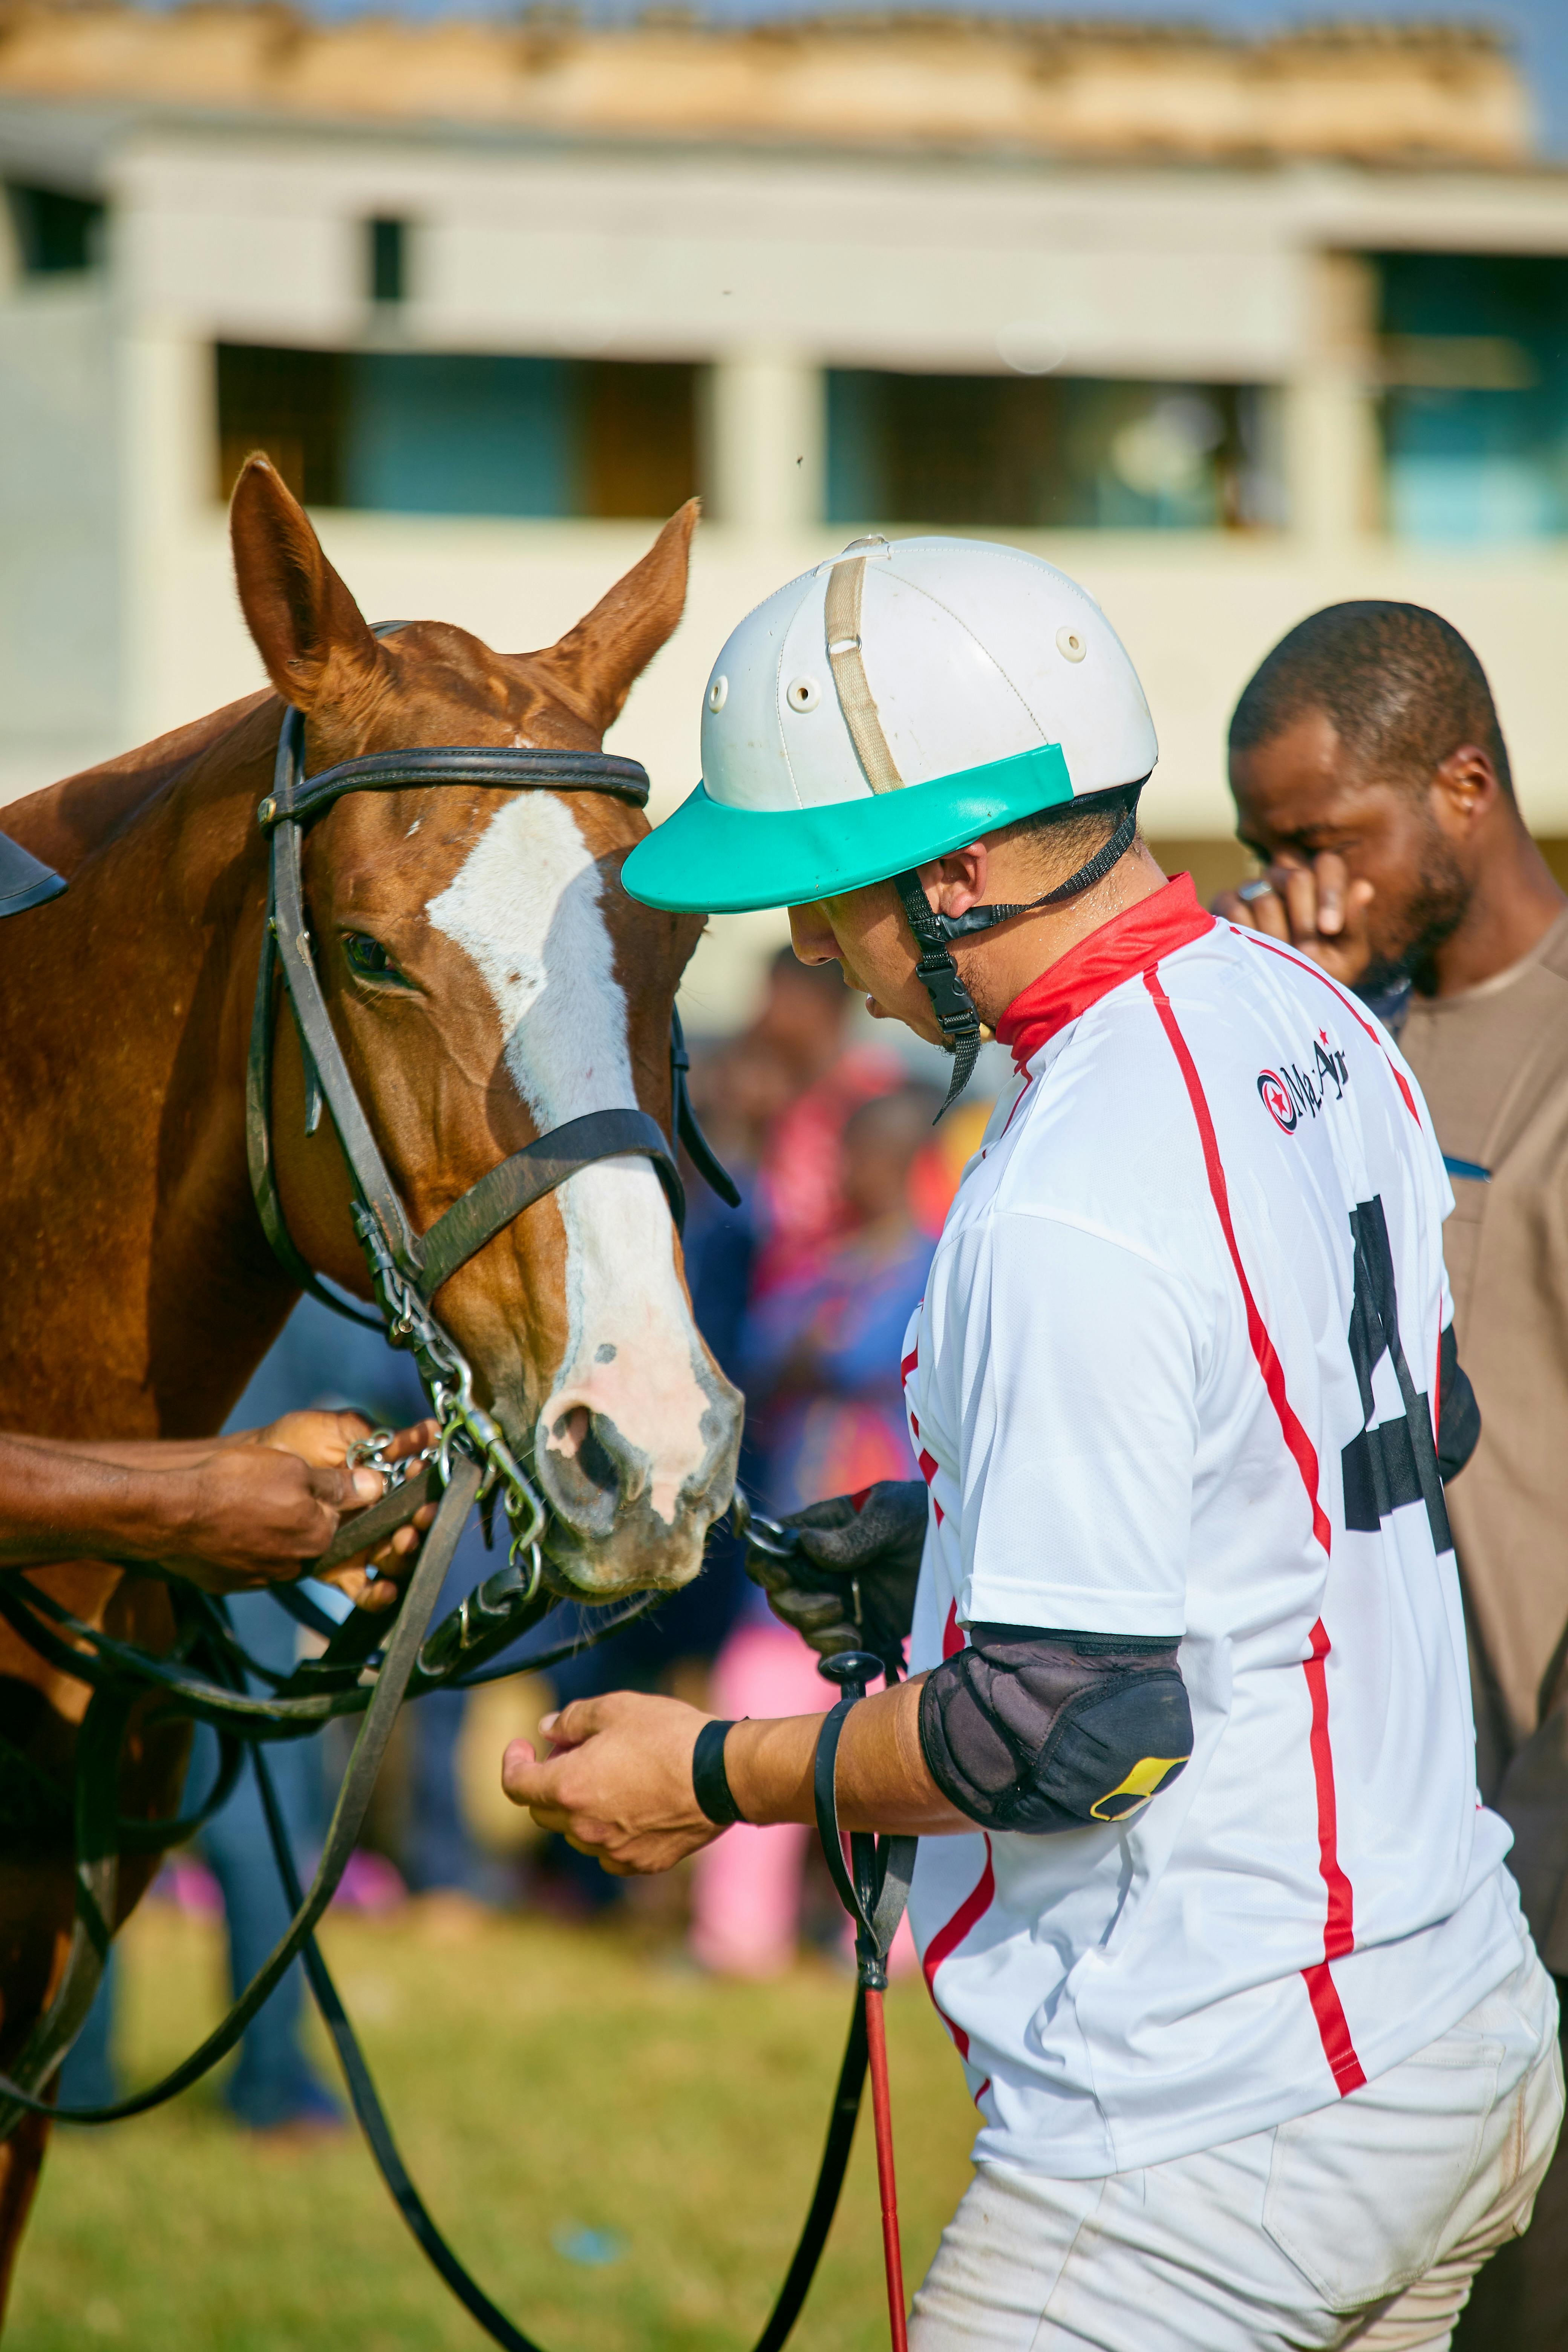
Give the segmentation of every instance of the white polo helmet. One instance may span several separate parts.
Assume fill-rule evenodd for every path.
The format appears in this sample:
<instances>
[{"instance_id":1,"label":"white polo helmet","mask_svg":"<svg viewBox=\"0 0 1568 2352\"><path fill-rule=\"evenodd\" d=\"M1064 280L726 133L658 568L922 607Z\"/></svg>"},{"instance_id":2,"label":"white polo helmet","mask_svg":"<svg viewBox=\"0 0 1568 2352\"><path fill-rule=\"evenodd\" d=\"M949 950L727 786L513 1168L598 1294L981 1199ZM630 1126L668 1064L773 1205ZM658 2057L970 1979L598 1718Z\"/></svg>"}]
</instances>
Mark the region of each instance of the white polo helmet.
<instances>
[{"instance_id":1,"label":"white polo helmet","mask_svg":"<svg viewBox=\"0 0 1568 2352\"><path fill-rule=\"evenodd\" d=\"M1039 559L997 543L932 537L893 541L865 538L764 601L730 636L708 681L702 725L703 782L626 860L621 879L631 895L658 908L722 912L807 903L889 879L895 883L920 953L916 967L955 1062L948 1102L967 1084L982 1036L981 1020L950 954L952 942L1030 909L1020 905L982 906L954 919L933 910L914 869L1026 815L1109 793L1120 818L1105 847L1031 908L1070 898L1101 879L1134 840L1138 793L1158 758L1153 725L1131 661L1096 603L1068 577Z\"/></svg>"},{"instance_id":2,"label":"white polo helmet","mask_svg":"<svg viewBox=\"0 0 1568 2352\"><path fill-rule=\"evenodd\" d=\"M1089 593L1050 563L1005 544L934 537L861 540L768 597L729 636L707 684L701 729L702 782L687 802L627 857L622 879L632 896L659 908L732 911L808 902L899 875L1030 813L1145 781L1158 758L1154 730L1137 675L1115 632Z\"/></svg>"}]
</instances>

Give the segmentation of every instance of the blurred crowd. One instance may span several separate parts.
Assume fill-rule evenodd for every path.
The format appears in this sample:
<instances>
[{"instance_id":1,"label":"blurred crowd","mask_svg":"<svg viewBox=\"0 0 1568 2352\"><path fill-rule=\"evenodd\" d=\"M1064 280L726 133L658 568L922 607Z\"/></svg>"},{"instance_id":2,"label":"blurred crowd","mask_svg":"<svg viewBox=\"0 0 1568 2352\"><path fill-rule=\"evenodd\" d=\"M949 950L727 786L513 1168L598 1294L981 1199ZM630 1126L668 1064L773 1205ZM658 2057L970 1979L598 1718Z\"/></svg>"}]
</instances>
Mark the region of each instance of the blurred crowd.
<instances>
[{"instance_id":1,"label":"blurred crowd","mask_svg":"<svg viewBox=\"0 0 1568 2352\"><path fill-rule=\"evenodd\" d=\"M836 966L805 967L784 947L772 962L757 1017L735 1036L692 1045L691 1091L703 1128L742 1192L738 1210L718 1202L689 1167L686 1264L697 1321L718 1361L748 1399L740 1484L755 1506L774 1515L912 1471L899 1372L903 1331L921 1294L944 1214L990 1109L980 1098L933 1125L942 1093L888 1045L870 1038ZM473 1693L433 1692L405 1711L366 1833L337 1900L352 1908L412 1919L444 1939L472 1934L493 1910L528 1906L585 1919L639 1898L499 1797L499 1757L509 1736L530 1733L548 1706L611 1688L669 1689L731 1717L820 1710L829 1696L810 1650L770 1614L727 1524L712 1531L702 1577L622 1635L541 1677L523 1675ZM678 1895L689 1964L722 1974L767 1975L789 1966L804 1933L837 1950L844 1924L826 1879L816 1887L807 1831L741 1827L700 1855ZM405 1426L426 1410L411 1360L306 1298L252 1380L228 1426L255 1427L299 1406L354 1406L379 1426ZM288 1923L254 1776L247 1766L232 1798L163 1874L163 1897L223 1918L233 1990L253 1976ZM251 2025L222 2095L241 2126L274 2137L332 2129L342 2119L337 2098L318 2077L302 2040L303 1979L297 1966ZM349 1742L339 1725L319 1738L273 1748L270 1759L302 1875L311 1871ZM105 2102L116 2093L114 1967L62 2084L67 2104ZM264 1593L229 1602L239 1636L260 1664L285 1671L311 1639ZM461 1543L436 1614L451 1608L493 1568L477 1517ZM212 1784L216 1741L199 1730L190 1770L190 1800ZM518 1653L562 1638L559 1614Z\"/></svg>"}]
</instances>

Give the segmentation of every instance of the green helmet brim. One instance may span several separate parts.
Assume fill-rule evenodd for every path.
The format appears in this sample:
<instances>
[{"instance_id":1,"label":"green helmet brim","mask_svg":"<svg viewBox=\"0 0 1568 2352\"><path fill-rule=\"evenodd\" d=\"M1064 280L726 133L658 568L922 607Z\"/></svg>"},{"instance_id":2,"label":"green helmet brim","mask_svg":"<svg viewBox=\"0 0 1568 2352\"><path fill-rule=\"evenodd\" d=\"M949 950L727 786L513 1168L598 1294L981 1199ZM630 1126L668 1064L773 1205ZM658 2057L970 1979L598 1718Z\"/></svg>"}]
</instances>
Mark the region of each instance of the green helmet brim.
<instances>
[{"instance_id":1,"label":"green helmet brim","mask_svg":"<svg viewBox=\"0 0 1568 2352\"><path fill-rule=\"evenodd\" d=\"M867 886L942 856L1025 815L1072 800L1072 786L1061 748L1049 744L973 769L853 801L784 811L753 811L714 801L700 784L674 814L633 849L623 866L622 883L631 897L660 909L729 913L806 904Z\"/></svg>"}]
</instances>

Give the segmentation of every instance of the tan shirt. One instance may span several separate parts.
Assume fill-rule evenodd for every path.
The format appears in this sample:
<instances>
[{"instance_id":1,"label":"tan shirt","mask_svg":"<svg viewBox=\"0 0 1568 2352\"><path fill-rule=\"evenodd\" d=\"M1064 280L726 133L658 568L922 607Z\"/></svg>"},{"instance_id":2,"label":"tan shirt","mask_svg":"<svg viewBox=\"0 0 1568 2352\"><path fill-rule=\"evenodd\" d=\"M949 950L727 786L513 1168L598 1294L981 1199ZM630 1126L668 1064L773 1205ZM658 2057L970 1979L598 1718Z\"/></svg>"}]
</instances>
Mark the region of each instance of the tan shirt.
<instances>
[{"instance_id":1,"label":"tan shirt","mask_svg":"<svg viewBox=\"0 0 1568 2352\"><path fill-rule=\"evenodd\" d=\"M1447 1494L1475 1638L1479 1640L1505 1752L1531 1736L1542 1717L1542 1684L1568 1623L1568 913L1520 964L1458 997L1412 1000L1399 1042L1426 1096L1443 1153L1489 1171L1489 1181L1449 1171L1457 1207L1444 1232L1459 1358L1476 1390L1484 1426L1476 1455Z\"/></svg>"}]
</instances>

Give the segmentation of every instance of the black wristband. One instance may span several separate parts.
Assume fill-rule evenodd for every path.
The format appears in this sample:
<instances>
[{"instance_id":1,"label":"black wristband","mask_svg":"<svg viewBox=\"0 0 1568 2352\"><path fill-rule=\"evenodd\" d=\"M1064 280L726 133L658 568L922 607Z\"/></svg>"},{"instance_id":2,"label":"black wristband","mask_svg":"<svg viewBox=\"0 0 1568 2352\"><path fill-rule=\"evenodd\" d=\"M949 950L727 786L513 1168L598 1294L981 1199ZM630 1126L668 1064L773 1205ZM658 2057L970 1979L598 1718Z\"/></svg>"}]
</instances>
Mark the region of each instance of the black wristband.
<instances>
[{"instance_id":1,"label":"black wristband","mask_svg":"<svg viewBox=\"0 0 1568 2352\"><path fill-rule=\"evenodd\" d=\"M731 1791L725 1767L724 1747L732 1721L716 1720L706 1723L699 1732L692 1758L693 1791L699 1807L709 1821L724 1828L744 1819Z\"/></svg>"}]
</instances>

